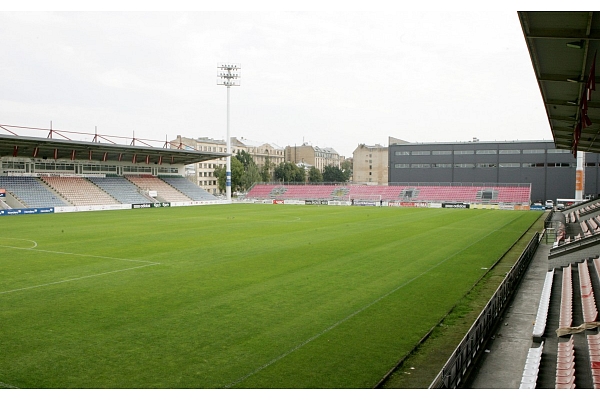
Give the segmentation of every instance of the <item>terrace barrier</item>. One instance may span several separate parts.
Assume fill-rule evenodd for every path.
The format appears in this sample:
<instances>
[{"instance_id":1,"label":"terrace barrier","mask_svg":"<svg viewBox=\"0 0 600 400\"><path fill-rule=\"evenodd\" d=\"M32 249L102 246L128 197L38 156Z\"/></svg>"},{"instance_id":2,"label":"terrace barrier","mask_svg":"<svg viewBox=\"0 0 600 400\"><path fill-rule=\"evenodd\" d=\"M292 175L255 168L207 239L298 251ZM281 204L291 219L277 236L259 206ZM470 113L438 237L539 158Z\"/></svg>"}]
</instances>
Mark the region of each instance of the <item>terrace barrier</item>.
<instances>
[{"instance_id":1,"label":"terrace barrier","mask_svg":"<svg viewBox=\"0 0 600 400\"><path fill-rule=\"evenodd\" d=\"M432 383L430 384L429 389L459 388L463 384L485 348L486 343L495 329L514 294L519 284L538 248L542 236L537 231L526 248L513 266L479 316Z\"/></svg>"}]
</instances>

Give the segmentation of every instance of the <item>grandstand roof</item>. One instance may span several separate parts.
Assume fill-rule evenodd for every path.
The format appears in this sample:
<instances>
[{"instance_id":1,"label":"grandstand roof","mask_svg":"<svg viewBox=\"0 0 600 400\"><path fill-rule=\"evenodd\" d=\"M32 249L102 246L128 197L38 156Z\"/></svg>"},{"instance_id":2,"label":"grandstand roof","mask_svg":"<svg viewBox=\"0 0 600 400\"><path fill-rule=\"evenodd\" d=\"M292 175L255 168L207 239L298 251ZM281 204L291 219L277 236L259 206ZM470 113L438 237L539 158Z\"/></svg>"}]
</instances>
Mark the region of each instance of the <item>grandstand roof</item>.
<instances>
[{"instance_id":1,"label":"grandstand roof","mask_svg":"<svg viewBox=\"0 0 600 400\"><path fill-rule=\"evenodd\" d=\"M27 157L43 159L62 159L104 161L126 161L138 163L159 164L189 164L211 160L227 156L227 153L207 152L202 152L194 150L185 150L155 147L145 144L144 140L133 140L131 145L123 145L108 143L77 141L68 139L60 139L0 134L0 157Z\"/></svg>"},{"instance_id":2,"label":"grandstand roof","mask_svg":"<svg viewBox=\"0 0 600 400\"><path fill-rule=\"evenodd\" d=\"M600 153L600 90L595 90L595 82L599 72L595 65L596 54L600 46L600 12L539 12L518 12L519 17L545 107L546 112L556 147L560 149L570 149L575 155L577 150Z\"/></svg>"}]
</instances>

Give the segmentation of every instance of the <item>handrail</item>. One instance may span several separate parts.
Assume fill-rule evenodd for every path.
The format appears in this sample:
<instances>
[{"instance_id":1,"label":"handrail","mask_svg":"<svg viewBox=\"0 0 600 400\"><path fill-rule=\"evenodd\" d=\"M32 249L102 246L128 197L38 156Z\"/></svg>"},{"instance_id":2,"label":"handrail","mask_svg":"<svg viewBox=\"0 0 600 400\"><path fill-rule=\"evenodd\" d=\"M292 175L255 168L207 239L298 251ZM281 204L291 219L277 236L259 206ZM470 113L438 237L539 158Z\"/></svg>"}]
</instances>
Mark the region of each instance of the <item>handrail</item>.
<instances>
[{"instance_id":1,"label":"handrail","mask_svg":"<svg viewBox=\"0 0 600 400\"><path fill-rule=\"evenodd\" d=\"M506 276L492 297L448 360L429 387L429 389L448 388L459 388L471 371L474 363L484 349L483 345L489 338L495 327L500 320L507 306L536 252L541 240L541 235L537 231L523 252Z\"/></svg>"}]
</instances>

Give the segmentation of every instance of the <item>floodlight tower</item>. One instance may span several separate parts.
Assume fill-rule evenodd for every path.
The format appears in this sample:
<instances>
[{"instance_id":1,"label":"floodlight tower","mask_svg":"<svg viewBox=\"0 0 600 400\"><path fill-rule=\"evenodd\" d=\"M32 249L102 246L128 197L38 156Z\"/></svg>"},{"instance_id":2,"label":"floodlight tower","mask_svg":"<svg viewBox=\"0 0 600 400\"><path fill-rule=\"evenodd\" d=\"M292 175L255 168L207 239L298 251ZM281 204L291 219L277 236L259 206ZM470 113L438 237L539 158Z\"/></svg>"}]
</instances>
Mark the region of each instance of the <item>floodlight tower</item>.
<instances>
[{"instance_id":1,"label":"floodlight tower","mask_svg":"<svg viewBox=\"0 0 600 400\"><path fill-rule=\"evenodd\" d=\"M230 86L240 86L241 73L239 71L241 68L241 64L237 63L219 63L218 66L217 81L217 85L223 85L227 87L227 138L226 143L228 156L226 161L226 197L228 201L231 201L231 153L230 130Z\"/></svg>"}]
</instances>

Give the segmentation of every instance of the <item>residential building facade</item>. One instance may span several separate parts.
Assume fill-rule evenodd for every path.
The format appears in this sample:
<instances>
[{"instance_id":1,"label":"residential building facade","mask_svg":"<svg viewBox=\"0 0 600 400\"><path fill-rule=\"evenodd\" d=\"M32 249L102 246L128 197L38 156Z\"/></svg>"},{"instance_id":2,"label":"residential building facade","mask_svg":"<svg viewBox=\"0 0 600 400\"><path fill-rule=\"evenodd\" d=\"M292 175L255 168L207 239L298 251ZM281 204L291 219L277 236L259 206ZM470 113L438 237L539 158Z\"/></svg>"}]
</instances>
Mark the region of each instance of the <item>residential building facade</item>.
<instances>
[{"instance_id":1,"label":"residential building facade","mask_svg":"<svg viewBox=\"0 0 600 400\"><path fill-rule=\"evenodd\" d=\"M234 153L244 150L251 155L259 170L261 170L267 162L270 166L269 170L272 177L276 166L285 161L285 150L284 148L272 143L264 143L250 140L242 137L240 138L235 138L231 138L232 149L235 149Z\"/></svg>"},{"instance_id":2,"label":"residential building facade","mask_svg":"<svg viewBox=\"0 0 600 400\"><path fill-rule=\"evenodd\" d=\"M272 175L275 167L284 161L284 148L278 146L274 144L251 141L243 138L230 138L232 155L234 155L244 151L250 154L260 170L268 160L271 165L271 173ZM219 194L218 178L213 174L216 167L226 167L226 157L221 157L205 162L197 163L192 166L187 166L188 175L194 183L201 187L211 194ZM195 139L182 137L178 135L176 140L170 142L172 148L192 149L204 152L227 153L227 146L225 140L219 140L206 137L202 137Z\"/></svg>"},{"instance_id":3,"label":"residential building facade","mask_svg":"<svg viewBox=\"0 0 600 400\"><path fill-rule=\"evenodd\" d=\"M378 144L374 145L359 144L353 153L353 182L357 184L378 185L387 185L388 179L388 148Z\"/></svg>"},{"instance_id":4,"label":"residential building facade","mask_svg":"<svg viewBox=\"0 0 600 400\"><path fill-rule=\"evenodd\" d=\"M310 164L314 166L322 172L324 172L324 168L329 165L341 168L341 163L343 162L344 158L337 153L333 148L322 148L305 143L300 146L287 146L285 149L285 161L294 163L295 164L301 163Z\"/></svg>"}]
</instances>

